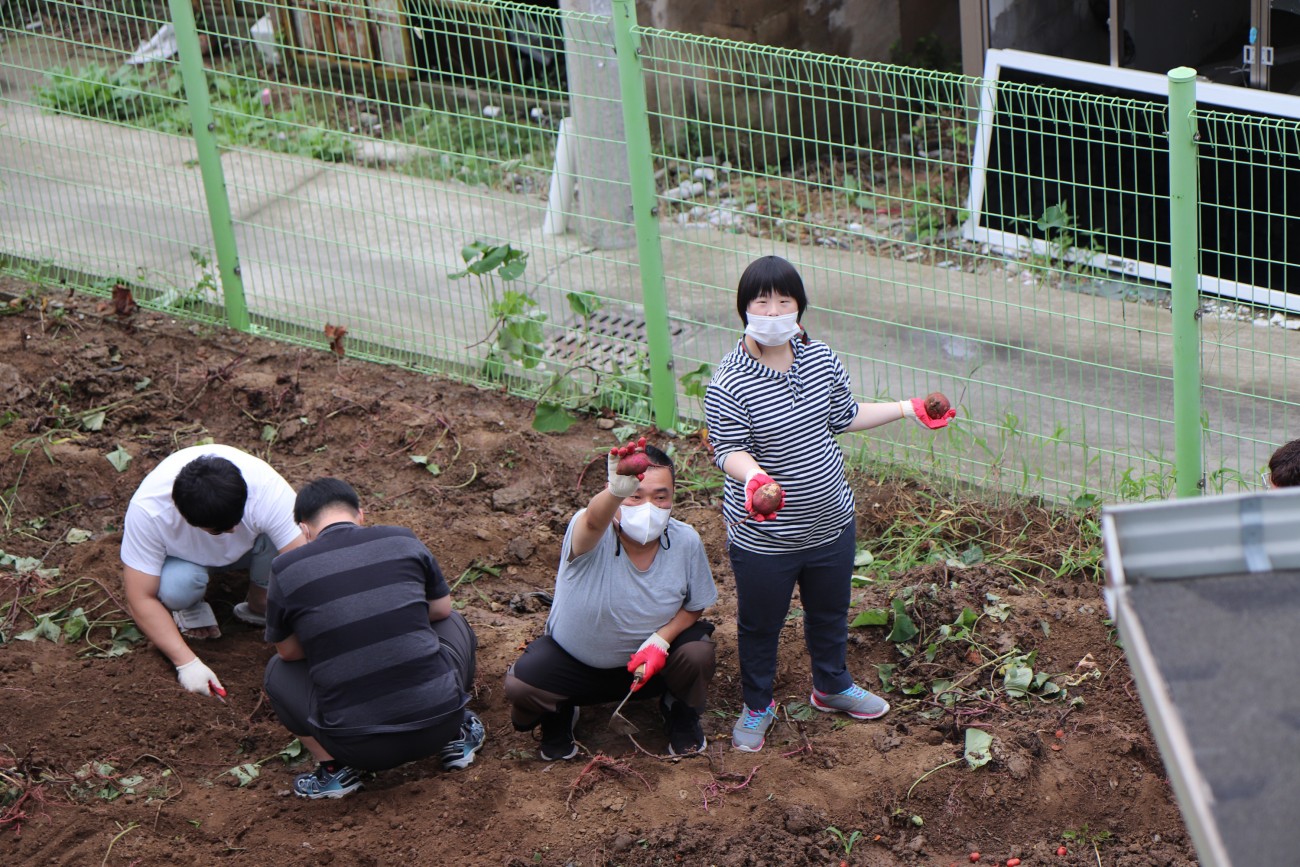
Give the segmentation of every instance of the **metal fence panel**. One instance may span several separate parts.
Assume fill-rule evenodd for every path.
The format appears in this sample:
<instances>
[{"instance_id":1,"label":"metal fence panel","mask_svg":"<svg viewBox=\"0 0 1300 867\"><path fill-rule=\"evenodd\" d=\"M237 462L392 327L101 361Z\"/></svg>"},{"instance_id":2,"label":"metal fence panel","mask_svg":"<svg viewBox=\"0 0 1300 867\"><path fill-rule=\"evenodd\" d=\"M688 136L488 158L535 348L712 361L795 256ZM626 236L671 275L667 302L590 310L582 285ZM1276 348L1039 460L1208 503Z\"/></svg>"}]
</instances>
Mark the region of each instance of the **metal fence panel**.
<instances>
[{"instance_id":1,"label":"metal fence panel","mask_svg":"<svg viewBox=\"0 0 1300 867\"><path fill-rule=\"evenodd\" d=\"M575 408L605 405L635 422L651 420L646 329L629 172L653 171L680 411L686 428L702 416L698 389L741 332L733 297L739 274L753 257L776 252L801 268L813 306L804 323L844 358L861 399L899 399L942 389L959 408L959 422L938 436L897 425L845 441L864 455L963 482L1069 500L1084 493L1131 500L1173 491L1171 330L1166 287L1109 265L1105 251L1137 249L1168 261L1165 106L946 74L637 27L654 165L629 168L615 58L612 18L502 2L363 0L326 4L203 0L198 28L243 294L256 331L518 391ZM12 270L57 264L100 291L125 279L145 304L212 320L225 312L212 225L195 155L193 118L166 35L166 4L50 1L20 4L0 21L0 255ZM1206 462L1210 490L1250 487L1271 448L1295 428L1290 342L1300 321L1207 300L1202 321ZM1259 182L1245 163L1288 167L1297 149L1295 124L1226 114L1207 125L1200 161L1237 168L1201 175L1232 187L1214 200L1226 220L1257 226L1252 249L1279 287L1289 280L1287 190L1241 196ZM1214 257L1229 235L1206 232L1201 257Z\"/></svg>"}]
</instances>

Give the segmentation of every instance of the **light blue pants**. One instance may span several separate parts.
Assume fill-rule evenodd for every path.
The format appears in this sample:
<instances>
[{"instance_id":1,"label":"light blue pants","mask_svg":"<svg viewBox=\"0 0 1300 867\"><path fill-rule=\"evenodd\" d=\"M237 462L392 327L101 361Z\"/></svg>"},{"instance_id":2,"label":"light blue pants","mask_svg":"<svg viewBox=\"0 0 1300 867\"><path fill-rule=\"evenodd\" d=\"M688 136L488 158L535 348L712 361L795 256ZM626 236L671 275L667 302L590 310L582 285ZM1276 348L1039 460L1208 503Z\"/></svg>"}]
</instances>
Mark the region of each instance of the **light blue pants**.
<instances>
[{"instance_id":1,"label":"light blue pants","mask_svg":"<svg viewBox=\"0 0 1300 867\"><path fill-rule=\"evenodd\" d=\"M170 611L180 611L190 608L204 599L209 581L209 568L178 558L169 556L165 558L161 571L158 599ZM260 534L255 540L251 549L235 562L222 567L211 567L220 570L248 570L251 584L265 589L269 584L272 561L278 552L267 534Z\"/></svg>"}]
</instances>

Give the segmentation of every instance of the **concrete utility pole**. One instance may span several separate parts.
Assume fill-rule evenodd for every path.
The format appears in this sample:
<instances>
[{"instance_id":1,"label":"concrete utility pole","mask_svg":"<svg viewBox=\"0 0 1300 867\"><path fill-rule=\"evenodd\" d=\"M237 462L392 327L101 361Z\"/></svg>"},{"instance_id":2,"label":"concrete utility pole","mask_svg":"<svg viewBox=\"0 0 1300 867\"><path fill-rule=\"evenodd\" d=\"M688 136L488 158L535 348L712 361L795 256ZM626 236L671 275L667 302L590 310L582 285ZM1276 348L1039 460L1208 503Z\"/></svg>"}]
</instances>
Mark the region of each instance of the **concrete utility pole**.
<instances>
[{"instance_id":1,"label":"concrete utility pole","mask_svg":"<svg viewBox=\"0 0 1300 867\"><path fill-rule=\"evenodd\" d=\"M619 249L633 246L636 242L633 220L633 206L612 19L612 0L560 0L561 10L609 17L610 21L565 20L566 65L572 122L572 143L576 152L577 180L577 210L580 235L585 242L599 249Z\"/></svg>"}]
</instances>

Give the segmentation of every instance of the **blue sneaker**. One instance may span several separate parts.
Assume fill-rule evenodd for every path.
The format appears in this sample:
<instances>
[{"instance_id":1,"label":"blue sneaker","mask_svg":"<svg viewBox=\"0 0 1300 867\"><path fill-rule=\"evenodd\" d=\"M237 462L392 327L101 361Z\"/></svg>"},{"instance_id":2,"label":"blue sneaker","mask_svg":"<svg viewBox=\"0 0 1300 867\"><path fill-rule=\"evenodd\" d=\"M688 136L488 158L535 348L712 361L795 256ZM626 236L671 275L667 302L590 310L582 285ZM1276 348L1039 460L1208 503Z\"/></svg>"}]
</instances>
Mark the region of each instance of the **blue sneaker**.
<instances>
[{"instance_id":1,"label":"blue sneaker","mask_svg":"<svg viewBox=\"0 0 1300 867\"><path fill-rule=\"evenodd\" d=\"M776 704L774 699L764 711L756 712L745 706L733 729L732 740L734 749L747 752L759 752L764 745L766 733L776 718Z\"/></svg>"},{"instance_id":2,"label":"blue sneaker","mask_svg":"<svg viewBox=\"0 0 1300 867\"><path fill-rule=\"evenodd\" d=\"M830 694L813 689L810 699L810 704L819 711L828 712L844 712L855 719L866 720L879 718L889 711L890 705L881 698L853 683L850 688L840 693Z\"/></svg>"},{"instance_id":3,"label":"blue sneaker","mask_svg":"<svg viewBox=\"0 0 1300 867\"><path fill-rule=\"evenodd\" d=\"M339 766L331 773L324 764L319 764L315 771L299 775L295 778L292 788L294 794L300 797L312 799L328 798L334 799L343 797L362 787L362 780L358 771L346 766Z\"/></svg>"},{"instance_id":4,"label":"blue sneaker","mask_svg":"<svg viewBox=\"0 0 1300 867\"><path fill-rule=\"evenodd\" d=\"M475 756L485 743L486 735L485 728L479 717L471 711L465 710L461 730L461 738L447 743L440 751L443 770L464 769L474 762Z\"/></svg>"}]
</instances>

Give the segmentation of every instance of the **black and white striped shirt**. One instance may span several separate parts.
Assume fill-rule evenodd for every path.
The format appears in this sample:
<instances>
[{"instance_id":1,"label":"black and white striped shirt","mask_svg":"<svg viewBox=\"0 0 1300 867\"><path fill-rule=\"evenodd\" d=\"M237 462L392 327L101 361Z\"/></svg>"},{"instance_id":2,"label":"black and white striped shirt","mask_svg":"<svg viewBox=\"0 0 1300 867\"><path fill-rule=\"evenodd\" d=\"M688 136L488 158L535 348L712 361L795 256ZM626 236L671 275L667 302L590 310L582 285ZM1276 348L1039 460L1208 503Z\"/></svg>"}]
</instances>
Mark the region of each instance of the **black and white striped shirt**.
<instances>
[{"instance_id":1,"label":"black and white striped shirt","mask_svg":"<svg viewBox=\"0 0 1300 867\"><path fill-rule=\"evenodd\" d=\"M833 541L854 516L854 498L845 478L843 455L834 436L846 431L859 410L844 366L825 343L793 341L794 361L788 372L776 372L750 356L742 341L719 364L705 393L706 422L716 464L721 468L729 455L744 450L785 490L785 504L774 521L744 520L744 483L727 476L724 492L724 512L730 543L751 552L778 554L819 546Z\"/></svg>"}]
</instances>

